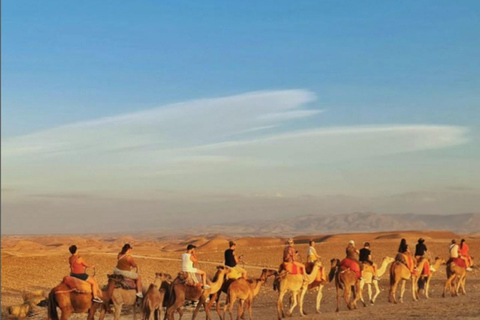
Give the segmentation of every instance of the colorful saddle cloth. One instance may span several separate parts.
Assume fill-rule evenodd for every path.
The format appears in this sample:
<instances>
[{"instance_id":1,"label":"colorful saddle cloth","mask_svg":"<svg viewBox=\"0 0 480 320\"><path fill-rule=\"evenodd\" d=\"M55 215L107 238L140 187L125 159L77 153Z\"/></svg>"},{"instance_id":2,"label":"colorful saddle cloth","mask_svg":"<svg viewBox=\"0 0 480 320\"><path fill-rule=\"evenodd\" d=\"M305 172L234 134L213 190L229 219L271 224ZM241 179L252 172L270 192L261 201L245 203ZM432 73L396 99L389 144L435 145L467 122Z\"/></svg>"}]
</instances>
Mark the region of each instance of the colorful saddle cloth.
<instances>
[{"instance_id":1,"label":"colorful saddle cloth","mask_svg":"<svg viewBox=\"0 0 480 320\"><path fill-rule=\"evenodd\" d=\"M284 262L282 265L283 269L287 271L289 273L293 275L301 274L302 276L304 273L304 272L303 268L292 262Z\"/></svg>"},{"instance_id":2,"label":"colorful saddle cloth","mask_svg":"<svg viewBox=\"0 0 480 320\"><path fill-rule=\"evenodd\" d=\"M322 266L317 274L315 281L319 281L325 280L324 275L324 270L323 266ZM306 263L305 267L307 274L311 274L312 271L315 264L313 262L310 262Z\"/></svg>"},{"instance_id":3,"label":"colorful saddle cloth","mask_svg":"<svg viewBox=\"0 0 480 320\"><path fill-rule=\"evenodd\" d=\"M115 288L122 288L128 290L135 290L136 288L136 284L135 280L125 277L122 275L115 274L111 274L106 276L109 278L107 279L115 281Z\"/></svg>"},{"instance_id":4,"label":"colorful saddle cloth","mask_svg":"<svg viewBox=\"0 0 480 320\"><path fill-rule=\"evenodd\" d=\"M359 264L355 261L351 259L347 258L344 258L340 263L340 268L347 269L354 271L357 277L357 279L361 277L361 270Z\"/></svg>"},{"instance_id":5,"label":"colorful saddle cloth","mask_svg":"<svg viewBox=\"0 0 480 320\"><path fill-rule=\"evenodd\" d=\"M447 261L447 265L453 263L462 268L467 268L467 266L465 260L461 258L451 258Z\"/></svg>"},{"instance_id":6,"label":"colorful saddle cloth","mask_svg":"<svg viewBox=\"0 0 480 320\"><path fill-rule=\"evenodd\" d=\"M92 289L91 284L87 282L74 277L69 276L65 276L67 277L64 277L62 282L67 285L70 289L72 289L77 292L82 293L91 293Z\"/></svg>"}]
</instances>

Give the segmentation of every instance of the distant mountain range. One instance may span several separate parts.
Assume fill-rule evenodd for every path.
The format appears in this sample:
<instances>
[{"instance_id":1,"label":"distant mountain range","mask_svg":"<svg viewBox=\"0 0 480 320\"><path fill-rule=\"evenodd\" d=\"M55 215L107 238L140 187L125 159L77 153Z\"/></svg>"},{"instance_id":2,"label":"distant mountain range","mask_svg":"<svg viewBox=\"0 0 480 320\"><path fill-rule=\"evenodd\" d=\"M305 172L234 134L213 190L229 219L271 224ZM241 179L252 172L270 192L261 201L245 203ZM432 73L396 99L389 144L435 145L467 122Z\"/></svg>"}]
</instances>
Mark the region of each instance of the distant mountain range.
<instances>
[{"instance_id":1,"label":"distant mountain range","mask_svg":"<svg viewBox=\"0 0 480 320\"><path fill-rule=\"evenodd\" d=\"M480 213L475 213L444 215L404 214L350 213L352 214L324 215L305 215L286 219L257 221L246 221L237 223L209 226L197 228L188 233L197 234L209 234L249 235L256 236L260 235L269 236L280 236L304 234L326 234L358 232L398 231L417 230L445 230L460 233L480 233Z\"/></svg>"}]
</instances>

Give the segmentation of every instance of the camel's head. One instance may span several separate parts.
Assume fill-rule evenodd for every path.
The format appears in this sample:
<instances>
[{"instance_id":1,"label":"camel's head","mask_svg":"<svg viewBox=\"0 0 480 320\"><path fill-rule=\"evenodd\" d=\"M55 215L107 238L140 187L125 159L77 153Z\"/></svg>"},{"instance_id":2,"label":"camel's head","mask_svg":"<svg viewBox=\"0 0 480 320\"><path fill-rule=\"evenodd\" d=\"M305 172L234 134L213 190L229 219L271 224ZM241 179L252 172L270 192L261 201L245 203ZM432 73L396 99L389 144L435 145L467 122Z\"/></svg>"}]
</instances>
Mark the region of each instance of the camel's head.
<instances>
[{"instance_id":1,"label":"camel's head","mask_svg":"<svg viewBox=\"0 0 480 320\"><path fill-rule=\"evenodd\" d=\"M383 260L387 265L395 261L396 260L392 257L387 256L383 258Z\"/></svg>"},{"instance_id":2,"label":"camel's head","mask_svg":"<svg viewBox=\"0 0 480 320\"><path fill-rule=\"evenodd\" d=\"M331 266L331 268L334 268L338 266L340 262L339 259L334 258L330 260Z\"/></svg>"},{"instance_id":3,"label":"camel's head","mask_svg":"<svg viewBox=\"0 0 480 320\"><path fill-rule=\"evenodd\" d=\"M446 260L439 257L435 257L435 263L439 262L441 266L442 265L446 265Z\"/></svg>"},{"instance_id":4,"label":"camel's head","mask_svg":"<svg viewBox=\"0 0 480 320\"><path fill-rule=\"evenodd\" d=\"M263 269L260 278L261 280L266 282L268 278L272 276L276 276L278 275L278 271L271 269Z\"/></svg>"},{"instance_id":5,"label":"camel's head","mask_svg":"<svg viewBox=\"0 0 480 320\"><path fill-rule=\"evenodd\" d=\"M166 281L172 281L173 279L171 275L167 273L156 273L155 275L155 279L161 282Z\"/></svg>"}]
</instances>

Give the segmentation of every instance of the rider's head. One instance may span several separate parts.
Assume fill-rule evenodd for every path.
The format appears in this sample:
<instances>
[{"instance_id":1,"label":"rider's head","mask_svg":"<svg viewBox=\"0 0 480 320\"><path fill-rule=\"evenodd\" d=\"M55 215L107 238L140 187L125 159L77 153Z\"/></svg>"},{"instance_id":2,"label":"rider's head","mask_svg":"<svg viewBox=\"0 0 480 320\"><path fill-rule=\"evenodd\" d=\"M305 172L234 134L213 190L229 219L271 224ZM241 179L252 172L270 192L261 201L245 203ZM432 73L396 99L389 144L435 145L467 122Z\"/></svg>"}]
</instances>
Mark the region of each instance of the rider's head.
<instances>
[{"instance_id":1,"label":"rider's head","mask_svg":"<svg viewBox=\"0 0 480 320\"><path fill-rule=\"evenodd\" d=\"M192 251L197 247L195 245L191 244L190 243L187 247L187 251Z\"/></svg>"},{"instance_id":2,"label":"rider's head","mask_svg":"<svg viewBox=\"0 0 480 320\"><path fill-rule=\"evenodd\" d=\"M365 242L364 245L365 248L369 248L370 247L370 243L369 242Z\"/></svg>"},{"instance_id":3,"label":"rider's head","mask_svg":"<svg viewBox=\"0 0 480 320\"><path fill-rule=\"evenodd\" d=\"M309 243L310 246L314 246L315 244L314 240L310 240Z\"/></svg>"},{"instance_id":4,"label":"rider's head","mask_svg":"<svg viewBox=\"0 0 480 320\"><path fill-rule=\"evenodd\" d=\"M456 244L456 240L454 239L452 239L451 243L454 244Z\"/></svg>"},{"instance_id":5,"label":"rider's head","mask_svg":"<svg viewBox=\"0 0 480 320\"><path fill-rule=\"evenodd\" d=\"M287 243L288 243L289 246L293 246L294 245L294 241L293 238L290 238Z\"/></svg>"},{"instance_id":6,"label":"rider's head","mask_svg":"<svg viewBox=\"0 0 480 320\"><path fill-rule=\"evenodd\" d=\"M236 243L233 241L229 241L229 245L230 249L234 250L236 247Z\"/></svg>"},{"instance_id":7,"label":"rider's head","mask_svg":"<svg viewBox=\"0 0 480 320\"><path fill-rule=\"evenodd\" d=\"M69 250L71 254L75 254L77 251L77 246L75 245L73 245L69 247Z\"/></svg>"},{"instance_id":8,"label":"rider's head","mask_svg":"<svg viewBox=\"0 0 480 320\"><path fill-rule=\"evenodd\" d=\"M132 246L131 245L127 243L128 244L126 244L123 246L121 251L120 254L125 254L132 249Z\"/></svg>"},{"instance_id":9,"label":"rider's head","mask_svg":"<svg viewBox=\"0 0 480 320\"><path fill-rule=\"evenodd\" d=\"M350 240L349 243L349 245L354 246L355 246L355 244L354 240Z\"/></svg>"}]
</instances>

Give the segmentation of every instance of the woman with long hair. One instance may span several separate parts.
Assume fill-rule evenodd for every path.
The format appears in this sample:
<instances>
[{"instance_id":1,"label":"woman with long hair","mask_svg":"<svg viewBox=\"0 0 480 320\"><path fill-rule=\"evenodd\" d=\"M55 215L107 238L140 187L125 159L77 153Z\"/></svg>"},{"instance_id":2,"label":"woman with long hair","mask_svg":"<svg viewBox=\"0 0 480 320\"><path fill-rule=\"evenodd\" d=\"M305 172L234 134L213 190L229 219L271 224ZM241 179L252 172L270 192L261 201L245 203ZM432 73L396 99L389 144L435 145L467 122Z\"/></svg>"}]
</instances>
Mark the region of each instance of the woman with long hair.
<instances>
[{"instance_id":1,"label":"woman with long hair","mask_svg":"<svg viewBox=\"0 0 480 320\"><path fill-rule=\"evenodd\" d=\"M138 266L133 259L131 255L132 248L130 244L125 244L122 248L117 257L117 264L114 270L114 274L118 274L131 279L135 280L137 288L137 296L141 298L143 297L142 290L141 276L138 273ZM136 269L135 271L131 270L134 268Z\"/></svg>"},{"instance_id":2,"label":"woman with long hair","mask_svg":"<svg viewBox=\"0 0 480 320\"><path fill-rule=\"evenodd\" d=\"M467 265L467 271L472 271L471 265L472 267L473 263L471 256L469 254L469 248L467 244L465 239L462 239L460 244L458 252L461 258L464 259Z\"/></svg>"}]
</instances>

